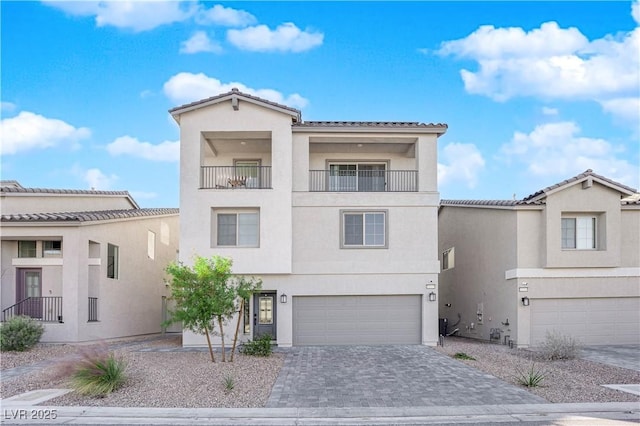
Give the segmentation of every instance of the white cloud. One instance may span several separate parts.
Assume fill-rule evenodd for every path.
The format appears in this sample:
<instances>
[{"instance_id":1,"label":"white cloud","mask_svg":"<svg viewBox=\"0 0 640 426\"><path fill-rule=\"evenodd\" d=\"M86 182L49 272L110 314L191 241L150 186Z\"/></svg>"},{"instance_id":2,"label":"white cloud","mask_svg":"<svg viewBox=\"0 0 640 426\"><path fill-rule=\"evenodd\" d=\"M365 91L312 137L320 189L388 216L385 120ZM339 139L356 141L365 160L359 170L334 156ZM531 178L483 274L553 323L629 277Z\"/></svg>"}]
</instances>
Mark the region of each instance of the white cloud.
<instances>
[{"instance_id":1,"label":"white cloud","mask_svg":"<svg viewBox=\"0 0 640 426\"><path fill-rule=\"evenodd\" d=\"M91 133L89 129L83 127L77 128L61 120L48 118L28 111L23 111L14 117L0 120L0 137L2 144L0 151L4 155L35 149L40 149L52 147L60 145L66 145L76 148L75 143L80 140L88 138Z\"/></svg>"},{"instance_id":2,"label":"white cloud","mask_svg":"<svg viewBox=\"0 0 640 426\"><path fill-rule=\"evenodd\" d=\"M308 50L320 45L323 43L324 34L319 32L301 31L294 23L285 23L280 25L274 30L269 29L266 25L260 25L246 28L241 30L235 29L231 29L227 31L227 38L229 42L240 49L244 50L265 52L269 51L292 52L300 52Z\"/></svg>"},{"instance_id":3,"label":"white cloud","mask_svg":"<svg viewBox=\"0 0 640 426\"><path fill-rule=\"evenodd\" d=\"M477 185L479 173L484 169L485 163L481 153L474 144L450 143L443 148L440 158L445 162L437 164L438 179L439 185L445 185L457 181L465 183L467 187L472 189Z\"/></svg>"},{"instance_id":4,"label":"white cloud","mask_svg":"<svg viewBox=\"0 0 640 426\"><path fill-rule=\"evenodd\" d=\"M564 177L580 173L587 169L592 169L597 173L626 184L634 186L638 180L638 166L631 164L628 160L623 147L615 146L605 139L580 136L581 130L575 122L558 122L538 125L531 133L515 132L511 141L501 147L501 153L507 161L525 165L530 175L547 177L551 176Z\"/></svg>"},{"instance_id":5,"label":"white cloud","mask_svg":"<svg viewBox=\"0 0 640 426\"><path fill-rule=\"evenodd\" d=\"M100 169L93 168L83 171L83 180L88 184L89 188L96 190L109 190L112 186L119 178L115 175L106 176Z\"/></svg>"},{"instance_id":6,"label":"white cloud","mask_svg":"<svg viewBox=\"0 0 640 426\"><path fill-rule=\"evenodd\" d=\"M45 3L62 10L69 14L76 16L94 16L97 27L108 26L130 29L136 32L147 31L166 24L183 21L193 16L197 9L196 3L180 1L137 0L133 1L90 1L86 2L46 1Z\"/></svg>"},{"instance_id":7,"label":"white cloud","mask_svg":"<svg viewBox=\"0 0 640 426\"><path fill-rule=\"evenodd\" d=\"M558 115L559 111L558 109L544 106L546 107L542 107L542 113L545 115Z\"/></svg>"},{"instance_id":8,"label":"white cloud","mask_svg":"<svg viewBox=\"0 0 640 426\"><path fill-rule=\"evenodd\" d=\"M179 141L166 141L156 145L146 142L141 142L137 139L129 136L123 136L116 139L111 143L107 145L107 150L112 156L127 155L153 161L168 162L179 162Z\"/></svg>"},{"instance_id":9,"label":"white cloud","mask_svg":"<svg viewBox=\"0 0 640 426\"><path fill-rule=\"evenodd\" d=\"M1 101L0 104L0 111L5 112L12 112L18 107L13 103L5 101Z\"/></svg>"},{"instance_id":10,"label":"white cloud","mask_svg":"<svg viewBox=\"0 0 640 426\"><path fill-rule=\"evenodd\" d=\"M182 72L171 77L163 86L164 92L174 103L185 103L195 101L230 91L234 87L243 92L279 103L293 107L302 108L306 106L308 102L306 99L298 94L293 94L286 97L281 93L272 89L254 89L238 82L223 83L219 80L208 76L202 73L196 74Z\"/></svg>"},{"instance_id":11,"label":"white cloud","mask_svg":"<svg viewBox=\"0 0 640 426\"><path fill-rule=\"evenodd\" d=\"M635 0L637 1L632 1L631 9L631 13L633 18L638 25L640 25L640 0Z\"/></svg>"},{"instance_id":12,"label":"white cloud","mask_svg":"<svg viewBox=\"0 0 640 426\"><path fill-rule=\"evenodd\" d=\"M191 54L201 52L213 52L218 53L222 52L222 47L216 42L212 41L209 37L206 32L202 31L198 31L193 34L191 38L181 43L180 53Z\"/></svg>"},{"instance_id":13,"label":"white cloud","mask_svg":"<svg viewBox=\"0 0 640 426\"><path fill-rule=\"evenodd\" d=\"M211 24L232 27L242 27L251 25L257 22L256 18L251 14L243 10L239 10L225 7L218 4L209 9L201 9L197 15L196 18L197 23L204 25Z\"/></svg>"},{"instance_id":14,"label":"white cloud","mask_svg":"<svg viewBox=\"0 0 640 426\"><path fill-rule=\"evenodd\" d=\"M629 32L606 36L591 41L576 28L560 28L556 22L548 22L528 32L519 27L499 28L484 25L463 39L443 42L437 53L477 61L478 71L464 69L460 71L467 92L487 96L497 101L505 101L513 97L524 96L538 97L543 99L592 100L602 104L611 99L636 95L640 87L640 54L640 27ZM637 3L634 3L634 14L639 13Z\"/></svg>"},{"instance_id":15,"label":"white cloud","mask_svg":"<svg viewBox=\"0 0 640 426\"><path fill-rule=\"evenodd\" d=\"M620 98L603 101L602 106L604 110L616 116L637 126L640 121L640 98L634 97L630 97L626 98Z\"/></svg>"}]
</instances>

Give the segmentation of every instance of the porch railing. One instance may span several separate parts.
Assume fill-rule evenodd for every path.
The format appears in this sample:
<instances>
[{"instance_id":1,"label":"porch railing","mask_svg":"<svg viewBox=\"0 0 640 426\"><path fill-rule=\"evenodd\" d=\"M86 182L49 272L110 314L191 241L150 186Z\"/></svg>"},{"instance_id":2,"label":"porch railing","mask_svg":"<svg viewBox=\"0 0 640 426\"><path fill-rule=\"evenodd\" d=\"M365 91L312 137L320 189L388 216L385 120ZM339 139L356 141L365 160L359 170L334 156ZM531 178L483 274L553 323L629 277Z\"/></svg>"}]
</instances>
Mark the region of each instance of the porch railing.
<instances>
[{"instance_id":1,"label":"porch railing","mask_svg":"<svg viewBox=\"0 0 640 426\"><path fill-rule=\"evenodd\" d=\"M94 297L88 297L88 322L97 322L98 320L98 298Z\"/></svg>"},{"instance_id":2,"label":"porch railing","mask_svg":"<svg viewBox=\"0 0 640 426\"><path fill-rule=\"evenodd\" d=\"M201 166L200 185L200 189L271 189L272 185L271 178L271 166Z\"/></svg>"},{"instance_id":3,"label":"porch railing","mask_svg":"<svg viewBox=\"0 0 640 426\"><path fill-rule=\"evenodd\" d=\"M418 171L413 170L309 170L309 192L418 192Z\"/></svg>"},{"instance_id":4,"label":"porch railing","mask_svg":"<svg viewBox=\"0 0 640 426\"><path fill-rule=\"evenodd\" d=\"M28 297L7 308L2 311L2 322L6 321L18 315L28 316L36 320L47 322L63 322L62 305L62 297Z\"/></svg>"}]
</instances>

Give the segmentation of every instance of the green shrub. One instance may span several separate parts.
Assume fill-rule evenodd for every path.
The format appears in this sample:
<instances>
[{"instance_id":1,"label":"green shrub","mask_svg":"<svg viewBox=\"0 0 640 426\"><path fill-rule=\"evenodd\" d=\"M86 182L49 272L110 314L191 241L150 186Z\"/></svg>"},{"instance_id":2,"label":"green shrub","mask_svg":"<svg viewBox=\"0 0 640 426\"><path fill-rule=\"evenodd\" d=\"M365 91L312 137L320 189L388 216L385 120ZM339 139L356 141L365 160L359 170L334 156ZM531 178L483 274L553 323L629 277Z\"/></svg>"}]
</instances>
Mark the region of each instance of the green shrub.
<instances>
[{"instance_id":1,"label":"green shrub","mask_svg":"<svg viewBox=\"0 0 640 426\"><path fill-rule=\"evenodd\" d=\"M271 355L272 351L272 347L271 343L272 337L268 334L264 334L256 339L248 341L241 345L239 349L240 352L246 355L267 357Z\"/></svg>"},{"instance_id":2,"label":"green shrub","mask_svg":"<svg viewBox=\"0 0 640 426\"><path fill-rule=\"evenodd\" d=\"M534 362L529 369L523 370L517 369L515 378L519 384L528 387L536 387L542 384L544 378L545 372L541 369L536 366Z\"/></svg>"},{"instance_id":3,"label":"green shrub","mask_svg":"<svg viewBox=\"0 0 640 426\"><path fill-rule=\"evenodd\" d=\"M552 331L547 331L545 340L542 345L542 353L544 358L548 360L557 360L572 359L577 357L581 349L580 343L574 338L570 336L564 335L554 330Z\"/></svg>"},{"instance_id":4,"label":"green shrub","mask_svg":"<svg viewBox=\"0 0 640 426\"><path fill-rule=\"evenodd\" d=\"M122 359L116 358L114 354L109 352L105 345L100 347L90 347L85 349L80 352L80 360L72 361L70 368L70 379L71 385L75 391L83 395L98 397L102 397L120 388L126 382L125 368L126 370L126 364Z\"/></svg>"},{"instance_id":5,"label":"green shrub","mask_svg":"<svg viewBox=\"0 0 640 426\"><path fill-rule=\"evenodd\" d=\"M0 326L0 349L3 351L24 351L29 349L36 345L40 340L44 331L44 327L41 323L26 316L15 316Z\"/></svg>"},{"instance_id":6,"label":"green shrub","mask_svg":"<svg viewBox=\"0 0 640 426\"><path fill-rule=\"evenodd\" d=\"M463 352L458 352L453 355L454 359L471 360L476 360L475 358Z\"/></svg>"}]
</instances>

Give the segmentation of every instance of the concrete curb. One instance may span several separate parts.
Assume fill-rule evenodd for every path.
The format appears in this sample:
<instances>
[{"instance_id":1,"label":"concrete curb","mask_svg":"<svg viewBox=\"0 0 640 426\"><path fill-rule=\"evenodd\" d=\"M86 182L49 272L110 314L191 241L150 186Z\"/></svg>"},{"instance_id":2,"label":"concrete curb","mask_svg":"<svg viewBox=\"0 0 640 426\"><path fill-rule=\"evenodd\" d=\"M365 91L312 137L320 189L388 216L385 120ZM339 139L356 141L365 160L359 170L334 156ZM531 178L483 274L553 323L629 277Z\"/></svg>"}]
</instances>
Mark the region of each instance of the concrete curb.
<instances>
[{"instance_id":1,"label":"concrete curb","mask_svg":"<svg viewBox=\"0 0 640 426\"><path fill-rule=\"evenodd\" d=\"M532 404L510 405L410 407L394 408L379 407L323 408L244 408L240 409L222 408L163 408L141 407L130 408L112 407L31 406L22 404L8 404L2 403L2 424L36 424L40 423L59 424L189 424L293 425L341 424L356 425L387 424L433 424L485 422L489 423L543 421L548 422L560 420L584 424L606 424L605 420L640 422L640 404L634 402L614 403Z\"/></svg>"}]
</instances>

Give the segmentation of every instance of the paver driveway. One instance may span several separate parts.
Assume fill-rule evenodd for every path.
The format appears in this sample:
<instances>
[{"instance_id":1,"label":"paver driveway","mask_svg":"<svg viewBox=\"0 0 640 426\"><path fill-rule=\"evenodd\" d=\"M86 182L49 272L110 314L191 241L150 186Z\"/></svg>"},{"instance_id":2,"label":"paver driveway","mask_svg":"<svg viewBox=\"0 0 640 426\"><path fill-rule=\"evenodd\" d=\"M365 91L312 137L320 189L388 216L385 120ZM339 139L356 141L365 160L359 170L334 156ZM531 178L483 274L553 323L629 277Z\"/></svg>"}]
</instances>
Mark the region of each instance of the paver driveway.
<instances>
[{"instance_id":1,"label":"paver driveway","mask_svg":"<svg viewBox=\"0 0 640 426\"><path fill-rule=\"evenodd\" d=\"M506 383L438 352L432 348L417 345L395 346L340 346L296 347L285 350L286 356L283 367L273 388L266 407L392 407L546 403L547 401L520 388Z\"/></svg>"}]
</instances>

